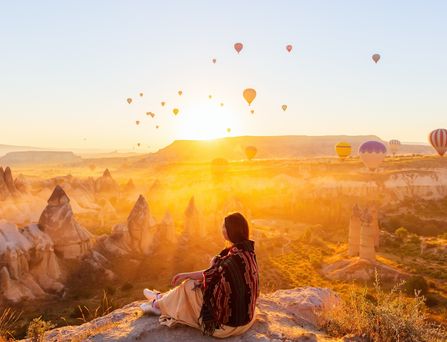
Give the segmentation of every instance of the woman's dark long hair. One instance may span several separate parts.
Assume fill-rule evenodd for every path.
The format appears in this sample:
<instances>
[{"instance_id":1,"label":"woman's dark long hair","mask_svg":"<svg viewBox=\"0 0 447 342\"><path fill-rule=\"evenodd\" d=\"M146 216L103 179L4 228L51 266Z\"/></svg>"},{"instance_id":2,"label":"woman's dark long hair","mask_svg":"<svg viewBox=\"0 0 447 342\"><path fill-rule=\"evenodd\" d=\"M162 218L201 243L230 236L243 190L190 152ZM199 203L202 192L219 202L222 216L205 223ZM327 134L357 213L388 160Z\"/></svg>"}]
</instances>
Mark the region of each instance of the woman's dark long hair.
<instances>
[{"instance_id":1,"label":"woman's dark long hair","mask_svg":"<svg viewBox=\"0 0 447 342\"><path fill-rule=\"evenodd\" d=\"M229 240L234 244L241 243L241 242L249 240L249 227L247 221L241 213L237 212L229 215L224 219L224 223Z\"/></svg>"}]
</instances>

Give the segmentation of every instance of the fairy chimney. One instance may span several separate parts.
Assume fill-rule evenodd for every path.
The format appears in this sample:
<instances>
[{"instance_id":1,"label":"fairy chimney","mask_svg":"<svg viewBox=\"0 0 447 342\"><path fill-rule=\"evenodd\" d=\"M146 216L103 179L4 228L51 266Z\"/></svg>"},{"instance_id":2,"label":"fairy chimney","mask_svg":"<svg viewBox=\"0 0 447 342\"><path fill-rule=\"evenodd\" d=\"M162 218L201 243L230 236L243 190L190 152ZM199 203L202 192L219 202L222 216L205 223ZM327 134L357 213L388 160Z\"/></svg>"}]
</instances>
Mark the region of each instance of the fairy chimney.
<instances>
[{"instance_id":1,"label":"fairy chimney","mask_svg":"<svg viewBox=\"0 0 447 342\"><path fill-rule=\"evenodd\" d=\"M49 235L53 242L55 252L61 257L67 259L78 259L90 250L93 242L93 235L85 228L78 223L75 218L70 204L70 200L62 188L58 184L49 199L48 204L42 213L39 220L39 225L40 229Z\"/></svg>"},{"instance_id":2,"label":"fairy chimney","mask_svg":"<svg viewBox=\"0 0 447 342\"><path fill-rule=\"evenodd\" d=\"M360 211L359 207L356 203L352 209L352 214L350 219L349 230L349 238L348 255L351 257L358 256L359 254L360 236L361 226Z\"/></svg>"},{"instance_id":3,"label":"fairy chimney","mask_svg":"<svg viewBox=\"0 0 447 342\"><path fill-rule=\"evenodd\" d=\"M200 219L199 213L196 207L195 202L194 195L190 200L184 214L185 216L184 230L188 237L195 236L202 237L205 235L203 229Z\"/></svg>"},{"instance_id":4,"label":"fairy chimney","mask_svg":"<svg viewBox=\"0 0 447 342\"><path fill-rule=\"evenodd\" d=\"M128 231L130 236L132 248L136 252L146 255L150 253L153 246L153 242L154 232L152 228L155 224L155 219L151 216L148 204L144 196L140 195L131 212L128 217L127 222Z\"/></svg>"},{"instance_id":5,"label":"fairy chimney","mask_svg":"<svg viewBox=\"0 0 447 342\"><path fill-rule=\"evenodd\" d=\"M378 211L376 207L374 205L371 209L371 213L372 223L371 221L373 232L374 230L374 245L376 249L379 247L379 240L380 232L378 218Z\"/></svg>"},{"instance_id":6,"label":"fairy chimney","mask_svg":"<svg viewBox=\"0 0 447 342\"><path fill-rule=\"evenodd\" d=\"M359 258L367 260L373 263L376 261L375 254L374 242L375 234L372 223L372 216L369 209L366 209L361 222L360 240L359 253Z\"/></svg>"}]
</instances>

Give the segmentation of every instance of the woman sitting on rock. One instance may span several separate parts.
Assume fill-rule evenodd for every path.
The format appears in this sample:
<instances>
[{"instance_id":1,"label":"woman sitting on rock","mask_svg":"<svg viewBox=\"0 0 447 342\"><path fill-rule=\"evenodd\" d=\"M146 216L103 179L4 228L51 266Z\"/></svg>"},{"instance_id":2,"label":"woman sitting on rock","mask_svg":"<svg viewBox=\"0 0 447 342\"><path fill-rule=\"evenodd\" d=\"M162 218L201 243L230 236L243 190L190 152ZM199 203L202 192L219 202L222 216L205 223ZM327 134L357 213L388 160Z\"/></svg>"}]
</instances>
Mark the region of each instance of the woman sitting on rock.
<instances>
[{"instance_id":1,"label":"woman sitting on rock","mask_svg":"<svg viewBox=\"0 0 447 342\"><path fill-rule=\"evenodd\" d=\"M172 286L181 284L164 294L146 289L142 292L151 301L140 306L145 313L160 315L160 323L170 327L178 323L200 329L206 335L222 338L241 334L247 331L255 321L255 313L256 301L259 295L259 283L258 270L254 248L254 242L249 239L249 228L246 219L239 213L233 213L225 218L222 228L223 237L231 243L231 247L224 249L211 260L211 266L207 270L201 271L176 274L172 280Z\"/></svg>"}]
</instances>

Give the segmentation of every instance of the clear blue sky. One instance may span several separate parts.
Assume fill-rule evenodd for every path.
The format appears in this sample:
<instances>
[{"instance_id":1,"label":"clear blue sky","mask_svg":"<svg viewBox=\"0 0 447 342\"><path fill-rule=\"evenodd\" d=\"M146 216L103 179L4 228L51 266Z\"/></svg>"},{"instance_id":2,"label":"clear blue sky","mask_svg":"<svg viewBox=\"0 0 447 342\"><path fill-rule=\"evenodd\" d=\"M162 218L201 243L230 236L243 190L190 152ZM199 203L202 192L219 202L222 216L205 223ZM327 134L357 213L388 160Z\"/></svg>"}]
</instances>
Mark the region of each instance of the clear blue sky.
<instances>
[{"instance_id":1,"label":"clear blue sky","mask_svg":"<svg viewBox=\"0 0 447 342\"><path fill-rule=\"evenodd\" d=\"M141 151L161 147L176 139L226 135L226 128L231 127L231 135L338 134L376 134L385 139L397 138L403 141L425 141L429 130L447 126L447 1L362 1L332 0L209 1L205 0L125 1L105 0L101 1L3 1L0 6L0 144L132 150L139 141ZM251 115L240 94L245 87L255 87L258 95L252 106L256 114ZM239 56L234 52L233 43L242 41L245 47ZM372 53L379 53L383 56L377 65L370 60ZM173 107L180 107L181 113L175 118L171 112ZM289 43L295 46L291 54L287 53L284 46ZM145 115L148 110L157 114L153 120ZM135 100L130 107L125 100L128 96ZM286 113L281 110L281 104L289 105ZM185 91L182 97L177 96L178 89ZM163 108L159 103L164 100L169 104ZM144 98L137 97L140 91L144 92ZM215 65L210 62L212 58L218 59ZM209 101L208 94L215 96Z\"/></svg>"}]
</instances>

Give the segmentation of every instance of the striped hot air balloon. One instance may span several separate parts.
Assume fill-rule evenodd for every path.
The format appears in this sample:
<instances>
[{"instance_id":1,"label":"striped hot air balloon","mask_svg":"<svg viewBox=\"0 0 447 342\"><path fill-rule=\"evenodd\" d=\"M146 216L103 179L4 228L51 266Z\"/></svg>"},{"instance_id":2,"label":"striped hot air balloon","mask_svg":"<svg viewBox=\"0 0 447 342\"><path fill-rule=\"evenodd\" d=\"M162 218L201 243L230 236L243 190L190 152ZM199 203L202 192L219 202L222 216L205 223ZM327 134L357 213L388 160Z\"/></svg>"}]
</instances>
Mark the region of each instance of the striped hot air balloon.
<instances>
[{"instance_id":1,"label":"striped hot air balloon","mask_svg":"<svg viewBox=\"0 0 447 342\"><path fill-rule=\"evenodd\" d=\"M350 156L352 152L352 147L350 143L346 142L340 142L335 145L335 150L340 159L343 160Z\"/></svg>"},{"instance_id":2,"label":"striped hot air balloon","mask_svg":"<svg viewBox=\"0 0 447 342\"><path fill-rule=\"evenodd\" d=\"M433 146L440 156L443 156L447 150L447 130L445 129L436 129L429 134L429 140L432 146Z\"/></svg>"},{"instance_id":3,"label":"striped hot air balloon","mask_svg":"<svg viewBox=\"0 0 447 342\"><path fill-rule=\"evenodd\" d=\"M360 157L365 165L367 167L371 170L377 169L384 159L387 151L386 146L382 143L378 141L367 141L361 145L359 149L359 153Z\"/></svg>"},{"instance_id":4,"label":"striped hot air balloon","mask_svg":"<svg viewBox=\"0 0 447 342\"><path fill-rule=\"evenodd\" d=\"M400 141L396 139L391 139L388 144L391 152L394 156L397 153L400 148L401 144L401 142Z\"/></svg>"}]
</instances>

